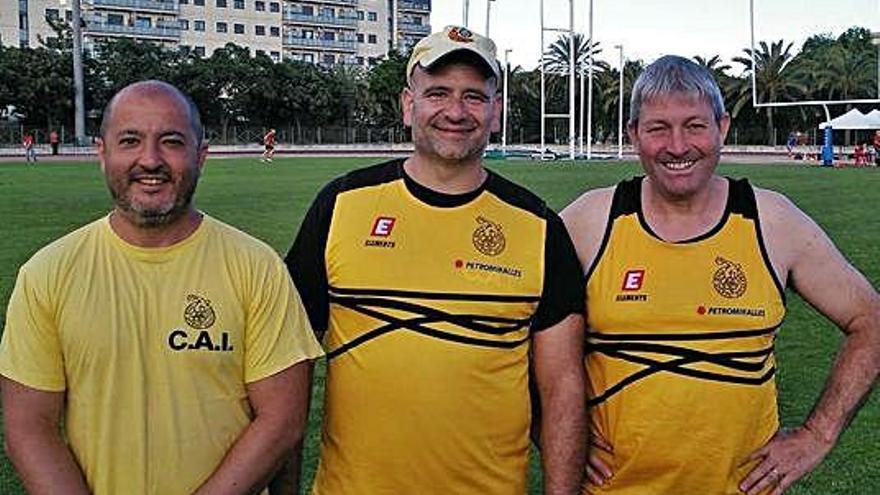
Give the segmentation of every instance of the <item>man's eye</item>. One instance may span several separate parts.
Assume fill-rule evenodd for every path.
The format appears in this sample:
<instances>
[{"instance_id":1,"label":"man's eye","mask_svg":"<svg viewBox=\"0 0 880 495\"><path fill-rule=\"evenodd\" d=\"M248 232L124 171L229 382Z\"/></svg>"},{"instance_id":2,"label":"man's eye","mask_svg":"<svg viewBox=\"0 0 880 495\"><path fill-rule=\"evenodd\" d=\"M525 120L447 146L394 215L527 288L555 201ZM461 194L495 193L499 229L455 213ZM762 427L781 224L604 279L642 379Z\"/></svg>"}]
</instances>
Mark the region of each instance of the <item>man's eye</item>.
<instances>
[{"instance_id":1,"label":"man's eye","mask_svg":"<svg viewBox=\"0 0 880 495\"><path fill-rule=\"evenodd\" d=\"M119 144L125 146L131 146L137 144L138 142L137 138L133 137L124 137L119 140Z\"/></svg>"}]
</instances>

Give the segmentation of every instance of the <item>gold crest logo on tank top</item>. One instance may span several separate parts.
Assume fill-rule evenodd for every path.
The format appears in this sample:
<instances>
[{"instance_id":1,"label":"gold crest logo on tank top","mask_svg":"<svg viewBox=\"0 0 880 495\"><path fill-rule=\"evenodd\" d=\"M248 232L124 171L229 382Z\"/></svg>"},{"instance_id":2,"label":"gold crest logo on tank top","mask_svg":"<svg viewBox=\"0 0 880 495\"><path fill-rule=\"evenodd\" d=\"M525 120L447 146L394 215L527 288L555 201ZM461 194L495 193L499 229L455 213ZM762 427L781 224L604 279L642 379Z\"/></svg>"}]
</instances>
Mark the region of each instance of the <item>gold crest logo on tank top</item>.
<instances>
[{"instance_id":1,"label":"gold crest logo on tank top","mask_svg":"<svg viewBox=\"0 0 880 495\"><path fill-rule=\"evenodd\" d=\"M479 225L474 232L472 238L474 247L481 253L488 256L495 256L503 252L506 245L506 240L501 225L480 216L475 219Z\"/></svg>"},{"instance_id":2,"label":"gold crest logo on tank top","mask_svg":"<svg viewBox=\"0 0 880 495\"><path fill-rule=\"evenodd\" d=\"M715 258L715 264L720 267L714 272L713 279L713 285L716 291L722 296L729 299L739 298L746 292L747 286L747 278L740 264L734 262L723 258L719 256Z\"/></svg>"},{"instance_id":3,"label":"gold crest logo on tank top","mask_svg":"<svg viewBox=\"0 0 880 495\"><path fill-rule=\"evenodd\" d=\"M212 326L215 322L216 316L209 300L198 295L190 294L186 296L187 304L184 313L184 319L189 326L195 329L206 329Z\"/></svg>"}]
</instances>

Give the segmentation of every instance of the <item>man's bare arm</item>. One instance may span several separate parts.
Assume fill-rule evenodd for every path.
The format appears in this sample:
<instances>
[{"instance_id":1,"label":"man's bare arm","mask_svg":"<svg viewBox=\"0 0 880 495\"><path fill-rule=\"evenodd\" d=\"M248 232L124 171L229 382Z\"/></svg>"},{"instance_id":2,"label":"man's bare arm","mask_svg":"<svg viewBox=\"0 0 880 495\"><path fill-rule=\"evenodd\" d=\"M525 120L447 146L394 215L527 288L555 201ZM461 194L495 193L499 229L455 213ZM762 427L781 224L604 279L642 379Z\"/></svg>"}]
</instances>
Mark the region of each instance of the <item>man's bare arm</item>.
<instances>
[{"instance_id":1,"label":"man's bare arm","mask_svg":"<svg viewBox=\"0 0 880 495\"><path fill-rule=\"evenodd\" d=\"M2 391L3 421L6 451L20 477L27 492L32 495L49 494L88 494L89 490L82 472L68 446L62 437L59 427L64 407L64 392L47 392L34 389L4 377L0 383Z\"/></svg>"},{"instance_id":2,"label":"man's bare arm","mask_svg":"<svg viewBox=\"0 0 880 495\"><path fill-rule=\"evenodd\" d=\"M752 456L761 461L742 483L742 488L750 494L760 493L766 487L775 485L775 493L781 493L817 466L834 446L838 438L868 395L880 372L880 297L863 275L850 265L819 226L782 196L766 193L759 195L768 211L777 215L769 219L766 239L769 245L778 246L770 250L774 264L789 276L791 284L802 297L841 329L845 336L821 397L802 427L789 432L781 432ZM784 229L773 226L786 225Z\"/></svg>"},{"instance_id":3,"label":"man's bare arm","mask_svg":"<svg viewBox=\"0 0 880 495\"><path fill-rule=\"evenodd\" d=\"M569 495L580 493L584 472L586 437L586 419L585 374L583 362L583 318L579 315L570 315L559 323L535 334L533 354L535 372L542 408L540 443L544 476L544 492L548 495Z\"/></svg>"},{"instance_id":4,"label":"man's bare arm","mask_svg":"<svg viewBox=\"0 0 880 495\"><path fill-rule=\"evenodd\" d=\"M265 487L282 466L288 463L302 441L305 429L309 389L309 362L300 362L274 375L247 385L248 397L255 415L253 422L247 427L226 455L220 465L196 493L202 495L251 494ZM292 468L297 469L295 481L272 483L277 487L284 486L293 491L298 483L298 464Z\"/></svg>"}]
</instances>

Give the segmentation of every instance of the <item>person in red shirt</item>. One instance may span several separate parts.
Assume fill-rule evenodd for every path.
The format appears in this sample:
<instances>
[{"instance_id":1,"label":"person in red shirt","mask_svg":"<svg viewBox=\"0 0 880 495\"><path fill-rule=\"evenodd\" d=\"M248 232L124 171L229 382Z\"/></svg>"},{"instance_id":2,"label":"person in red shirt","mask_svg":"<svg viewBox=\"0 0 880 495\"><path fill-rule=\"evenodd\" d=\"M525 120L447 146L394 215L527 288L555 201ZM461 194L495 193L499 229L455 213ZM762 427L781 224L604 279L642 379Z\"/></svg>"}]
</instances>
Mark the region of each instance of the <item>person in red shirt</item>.
<instances>
[{"instance_id":1,"label":"person in red shirt","mask_svg":"<svg viewBox=\"0 0 880 495\"><path fill-rule=\"evenodd\" d=\"M32 162L36 163L37 159L35 149L34 150L35 140L33 134L29 133L24 135L22 142L25 152L26 162Z\"/></svg>"},{"instance_id":2,"label":"person in red shirt","mask_svg":"<svg viewBox=\"0 0 880 495\"><path fill-rule=\"evenodd\" d=\"M58 155L59 143L60 142L59 135L56 130L52 130L49 135L49 141L52 151L52 155Z\"/></svg>"},{"instance_id":3,"label":"person in red shirt","mask_svg":"<svg viewBox=\"0 0 880 495\"><path fill-rule=\"evenodd\" d=\"M875 153L875 159L874 163L876 166L880 166L880 130L876 130L873 140L873 145Z\"/></svg>"},{"instance_id":4,"label":"person in red shirt","mask_svg":"<svg viewBox=\"0 0 880 495\"><path fill-rule=\"evenodd\" d=\"M271 128L263 137L263 141L265 149L262 155L261 161L271 163L275 152L276 132L274 128Z\"/></svg>"}]
</instances>

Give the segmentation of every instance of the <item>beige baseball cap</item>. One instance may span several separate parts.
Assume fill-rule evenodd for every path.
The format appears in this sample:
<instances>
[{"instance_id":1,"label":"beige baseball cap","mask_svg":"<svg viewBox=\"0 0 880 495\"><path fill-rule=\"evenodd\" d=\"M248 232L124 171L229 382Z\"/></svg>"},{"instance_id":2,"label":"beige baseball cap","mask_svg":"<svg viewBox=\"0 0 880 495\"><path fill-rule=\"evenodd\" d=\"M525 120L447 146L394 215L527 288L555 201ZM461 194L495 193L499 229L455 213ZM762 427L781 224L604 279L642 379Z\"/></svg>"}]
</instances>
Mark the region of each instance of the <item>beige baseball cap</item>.
<instances>
[{"instance_id":1,"label":"beige baseball cap","mask_svg":"<svg viewBox=\"0 0 880 495\"><path fill-rule=\"evenodd\" d=\"M419 41L414 48L407 65L407 82L411 85L411 78L414 67L418 64L425 68L429 68L445 56L456 51L463 50L472 52L480 57L492 71L496 78L501 78L500 68L496 59L496 46L492 40L488 38L475 33L464 27L458 26L448 26L442 31L433 33Z\"/></svg>"}]
</instances>

